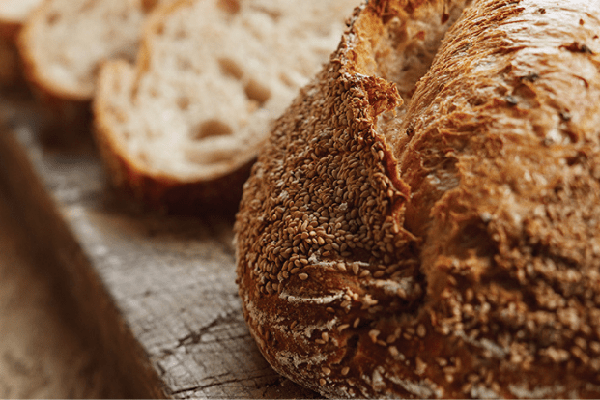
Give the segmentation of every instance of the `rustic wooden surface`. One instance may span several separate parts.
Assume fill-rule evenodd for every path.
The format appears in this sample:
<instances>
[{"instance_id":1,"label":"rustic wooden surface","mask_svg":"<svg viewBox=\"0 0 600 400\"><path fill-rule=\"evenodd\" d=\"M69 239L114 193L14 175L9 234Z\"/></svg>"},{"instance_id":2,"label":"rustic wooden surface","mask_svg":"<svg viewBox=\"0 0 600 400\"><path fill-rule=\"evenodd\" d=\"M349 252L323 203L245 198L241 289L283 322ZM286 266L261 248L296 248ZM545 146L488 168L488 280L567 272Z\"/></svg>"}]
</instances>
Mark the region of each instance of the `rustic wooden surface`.
<instances>
[{"instance_id":1,"label":"rustic wooden surface","mask_svg":"<svg viewBox=\"0 0 600 400\"><path fill-rule=\"evenodd\" d=\"M90 346L80 337L76 322L71 319L71 304L57 292L47 279L41 266L46 265L32 247L27 234L14 214L3 187L0 184L0 338L0 398L121 398L125 395L113 384L106 370L101 364L94 346Z\"/></svg>"},{"instance_id":2,"label":"rustic wooden surface","mask_svg":"<svg viewBox=\"0 0 600 400\"><path fill-rule=\"evenodd\" d=\"M315 394L279 377L260 355L244 323L235 280L232 222L217 216L191 217L163 216L139 212L115 198L105 187L97 153L87 141L50 146L42 146L34 117L17 113L15 105L5 105L5 112L12 126L0 134L0 179L4 179L20 209L22 220L38 241L59 264L56 273L65 288L76 301L90 334L103 344L106 357L132 387L130 394L135 397L211 398L316 398Z\"/></svg>"}]
</instances>

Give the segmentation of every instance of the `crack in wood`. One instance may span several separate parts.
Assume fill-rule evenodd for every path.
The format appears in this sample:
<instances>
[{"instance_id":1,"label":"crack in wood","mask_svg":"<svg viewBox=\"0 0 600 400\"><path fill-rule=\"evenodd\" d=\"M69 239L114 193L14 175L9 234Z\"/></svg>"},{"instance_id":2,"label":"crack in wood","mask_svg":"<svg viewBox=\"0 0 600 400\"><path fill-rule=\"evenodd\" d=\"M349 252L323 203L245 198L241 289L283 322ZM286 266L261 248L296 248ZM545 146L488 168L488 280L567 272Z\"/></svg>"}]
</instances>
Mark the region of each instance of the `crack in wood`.
<instances>
[{"instance_id":1,"label":"crack in wood","mask_svg":"<svg viewBox=\"0 0 600 400\"><path fill-rule=\"evenodd\" d=\"M279 382L280 376L274 373L275 374L269 375L259 376L248 379L249 378L241 379L232 379L225 381L214 383L213 384L197 385L186 387L170 392L171 395L175 395L180 394L186 392L191 392L211 388L222 386L233 383L241 383L261 379L273 378ZM270 384L266 386L271 386Z\"/></svg>"},{"instance_id":2,"label":"crack in wood","mask_svg":"<svg viewBox=\"0 0 600 400\"><path fill-rule=\"evenodd\" d=\"M178 344L176 348L186 345L191 345L200 343L204 335L210 332L214 328L220 325L231 324L238 322L234 315L239 314L239 310L232 310L223 315L219 315L209 324L193 332L186 324L186 326L191 332L186 335L182 338L178 339Z\"/></svg>"}]
</instances>

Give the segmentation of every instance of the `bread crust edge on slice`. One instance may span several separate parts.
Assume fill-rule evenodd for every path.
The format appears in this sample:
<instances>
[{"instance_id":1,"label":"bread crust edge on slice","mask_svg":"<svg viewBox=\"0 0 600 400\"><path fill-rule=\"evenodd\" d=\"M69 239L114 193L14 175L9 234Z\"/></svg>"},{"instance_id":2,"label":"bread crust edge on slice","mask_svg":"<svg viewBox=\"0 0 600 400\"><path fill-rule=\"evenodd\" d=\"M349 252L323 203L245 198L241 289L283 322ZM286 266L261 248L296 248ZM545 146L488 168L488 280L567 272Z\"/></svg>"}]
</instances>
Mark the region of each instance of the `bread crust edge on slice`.
<instances>
[{"instance_id":1,"label":"bread crust edge on slice","mask_svg":"<svg viewBox=\"0 0 600 400\"><path fill-rule=\"evenodd\" d=\"M92 104L94 124L94 138L99 150L108 184L126 200L133 200L135 204L145 209L171 214L205 214L211 212L226 215L232 215L237 211L242 194L243 184L249 175L251 167L256 157L247 157L234 165L228 172L208 177L180 179L174 175L154 170L129 154L123 143L112 130L111 124L107 118L109 111L104 100L106 96L102 93L105 88L103 74L118 73L119 68L131 68L127 62L120 60L106 62L101 69L97 96ZM140 69L134 68L132 74L138 73ZM147 46L140 46L142 52L146 50Z\"/></svg>"},{"instance_id":2,"label":"bread crust edge on slice","mask_svg":"<svg viewBox=\"0 0 600 400\"><path fill-rule=\"evenodd\" d=\"M24 90L27 86L23 71L23 63L17 45L18 37L20 32L25 24L28 17L22 20L11 18L6 18L0 15L0 41L1 51L0 56L3 60L0 61L0 66L3 70L0 73L0 87L12 90Z\"/></svg>"},{"instance_id":3,"label":"bread crust edge on slice","mask_svg":"<svg viewBox=\"0 0 600 400\"><path fill-rule=\"evenodd\" d=\"M89 95L84 95L73 91L65 90L62 86L41 78L40 65L35 61L29 45L34 25L38 19L43 18L49 2L45 1L29 17L15 38L17 49L22 66L22 74L27 84L35 97L39 99L43 107L45 123L43 133L46 136L63 140L65 136L86 134L90 131L91 115L91 99Z\"/></svg>"},{"instance_id":4,"label":"bread crust edge on slice","mask_svg":"<svg viewBox=\"0 0 600 400\"><path fill-rule=\"evenodd\" d=\"M44 19L47 10L50 6L50 2L46 1L29 16L18 35L16 41L24 66L24 74L28 80L40 93L44 99L54 100L58 102L63 101L89 105L91 100L89 95L73 90L66 89L59 84L42 78L43 72L40 70L44 67L36 61L33 53L31 44L36 26L40 20Z\"/></svg>"}]
</instances>

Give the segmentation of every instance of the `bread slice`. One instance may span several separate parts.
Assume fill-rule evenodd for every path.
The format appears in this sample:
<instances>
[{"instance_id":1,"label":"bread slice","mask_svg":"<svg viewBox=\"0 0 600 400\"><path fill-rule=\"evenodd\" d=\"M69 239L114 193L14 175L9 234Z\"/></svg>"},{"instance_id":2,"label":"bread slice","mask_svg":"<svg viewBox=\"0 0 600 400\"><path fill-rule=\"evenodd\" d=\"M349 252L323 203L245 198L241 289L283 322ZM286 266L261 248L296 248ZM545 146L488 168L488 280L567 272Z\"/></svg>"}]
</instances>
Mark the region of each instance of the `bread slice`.
<instances>
[{"instance_id":1,"label":"bread slice","mask_svg":"<svg viewBox=\"0 0 600 400\"><path fill-rule=\"evenodd\" d=\"M53 97L69 100L90 101L94 95L96 78L100 65L108 59L119 58L134 60L137 53L142 25L152 7L147 7L142 0L47 0L28 20L20 35L19 44L22 56L24 60L28 79L43 92Z\"/></svg>"},{"instance_id":2,"label":"bread slice","mask_svg":"<svg viewBox=\"0 0 600 400\"><path fill-rule=\"evenodd\" d=\"M18 33L28 16L41 4L43 0L0 0L0 87L5 89L10 87L14 87L23 82L22 77L18 53L15 44L15 39Z\"/></svg>"},{"instance_id":3,"label":"bread slice","mask_svg":"<svg viewBox=\"0 0 600 400\"><path fill-rule=\"evenodd\" d=\"M43 0L0 0L0 37L9 38L7 39L13 38L29 16L34 10L42 4Z\"/></svg>"},{"instance_id":4,"label":"bread slice","mask_svg":"<svg viewBox=\"0 0 600 400\"><path fill-rule=\"evenodd\" d=\"M356 0L303 0L199 0L181 2L158 9L146 27L137 64L133 67L122 61L107 63L101 72L94 110L98 142L113 184L135 194L143 202L170 212L203 212L210 208L236 210L241 196L241 188L250 166L267 138L271 121L283 111L299 90L323 65L338 42L345 27L345 21L356 5Z\"/></svg>"},{"instance_id":5,"label":"bread slice","mask_svg":"<svg viewBox=\"0 0 600 400\"><path fill-rule=\"evenodd\" d=\"M600 394L600 48L600 2L585 0L474 0L450 28L454 15L464 4L459 1L370 0L355 18L330 63L275 122L271 136L247 181L235 227L239 287L247 324L265 358L283 375L332 398L598 398ZM398 89L408 104L403 112Z\"/></svg>"}]
</instances>

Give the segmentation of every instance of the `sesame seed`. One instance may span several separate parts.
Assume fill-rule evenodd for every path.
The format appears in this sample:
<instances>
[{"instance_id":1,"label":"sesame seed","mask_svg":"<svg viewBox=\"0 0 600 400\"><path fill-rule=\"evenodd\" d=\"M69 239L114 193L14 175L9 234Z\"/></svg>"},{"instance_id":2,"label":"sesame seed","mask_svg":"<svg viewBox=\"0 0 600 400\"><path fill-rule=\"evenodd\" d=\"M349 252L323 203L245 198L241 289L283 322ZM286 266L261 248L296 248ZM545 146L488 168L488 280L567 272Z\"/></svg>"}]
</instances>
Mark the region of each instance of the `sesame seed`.
<instances>
[{"instance_id":1,"label":"sesame seed","mask_svg":"<svg viewBox=\"0 0 600 400\"><path fill-rule=\"evenodd\" d=\"M380 331L376 329L371 329L368 334L374 344L375 343L377 342L377 338L380 333Z\"/></svg>"},{"instance_id":2,"label":"sesame seed","mask_svg":"<svg viewBox=\"0 0 600 400\"><path fill-rule=\"evenodd\" d=\"M341 371L341 375L344 376L348 375L349 371L350 373L350 368L348 367L343 367Z\"/></svg>"},{"instance_id":3,"label":"sesame seed","mask_svg":"<svg viewBox=\"0 0 600 400\"><path fill-rule=\"evenodd\" d=\"M300 279L301 280L307 280L308 278L308 274L303 272L298 275L298 276Z\"/></svg>"}]
</instances>

